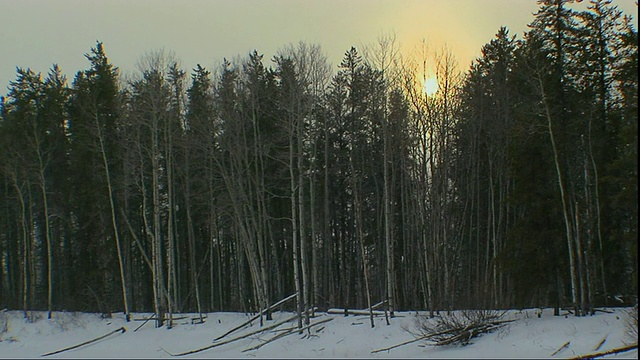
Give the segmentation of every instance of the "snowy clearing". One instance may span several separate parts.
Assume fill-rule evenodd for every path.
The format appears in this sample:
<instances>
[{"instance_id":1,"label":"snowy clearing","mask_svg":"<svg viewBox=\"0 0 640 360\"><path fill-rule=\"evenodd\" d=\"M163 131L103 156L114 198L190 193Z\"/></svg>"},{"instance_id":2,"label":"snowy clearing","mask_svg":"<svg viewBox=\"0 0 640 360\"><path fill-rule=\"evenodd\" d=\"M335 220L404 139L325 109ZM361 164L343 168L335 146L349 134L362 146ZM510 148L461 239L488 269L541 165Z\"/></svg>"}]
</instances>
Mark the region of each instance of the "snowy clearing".
<instances>
[{"instance_id":1,"label":"snowy clearing","mask_svg":"<svg viewBox=\"0 0 640 360\"><path fill-rule=\"evenodd\" d=\"M426 312L398 312L388 326L383 315L375 318L375 328L370 328L369 317L335 315L319 312L311 322L329 321L310 328L310 336L296 333L276 340L255 350L246 351L281 333L283 328L294 326L297 322L287 323L268 331L183 357L212 358L395 358L567 358L618 348L633 342L627 334L625 309L617 308L586 317L563 316L553 317L553 309L545 309L539 318L537 309L507 311L502 319L514 321L495 331L472 340L468 346L453 345L436 347L426 346L423 340L390 350L371 354L375 350L392 346L415 338L406 330L416 331L416 318ZM30 312L30 319L24 319L22 311L2 311L0 315L0 358L39 358L45 354L72 347L102 336L100 340L66 351L47 356L47 358L168 358L175 354L213 345L213 339L248 320L252 315L240 313L209 313L204 324L192 324L193 314L181 315L174 328L155 328L153 322L132 321L127 324L122 313L115 313L111 319L102 319L100 314L86 313L55 312L51 320L47 320L45 312ZM237 331L217 341L221 342L257 331L261 328L256 320L252 325ZM265 321L265 328L289 318L294 314L286 312L277 312L271 321ZM607 358L638 358L638 348L631 351L607 356ZM133 319L143 319L151 315L136 313ZM124 326L127 332L117 331Z\"/></svg>"}]
</instances>

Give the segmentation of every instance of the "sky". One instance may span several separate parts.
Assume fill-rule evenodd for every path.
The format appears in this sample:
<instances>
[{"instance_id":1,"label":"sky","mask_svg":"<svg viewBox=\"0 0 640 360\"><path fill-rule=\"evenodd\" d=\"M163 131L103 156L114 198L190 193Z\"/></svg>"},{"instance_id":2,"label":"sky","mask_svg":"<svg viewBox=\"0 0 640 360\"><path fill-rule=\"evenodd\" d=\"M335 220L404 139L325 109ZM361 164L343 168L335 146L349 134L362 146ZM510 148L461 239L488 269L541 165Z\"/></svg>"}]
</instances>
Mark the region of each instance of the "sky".
<instances>
[{"instance_id":1,"label":"sky","mask_svg":"<svg viewBox=\"0 0 640 360\"><path fill-rule=\"evenodd\" d=\"M159 50L172 51L188 73L199 64L211 70L225 58L247 55L255 49L264 55L264 63L270 66L270 59L284 46L302 41L320 45L335 69L346 51L355 46L359 49L375 43L381 36L394 35L403 52L410 53L424 40L432 52L447 48L457 60L460 70L465 71L473 59L479 56L481 47L493 38L500 26L506 26L512 34L522 36L538 7L534 0L158 0L0 0L0 95L7 94L9 82L15 80L17 66L46 74L54 63L59 65L71 83L77 71L86 69L90 66L84 55L99 41L103 42L108 58L125 74L135 74L137 61L146 53ZM634 0L614 0L614 5L633 17L637 29L637 6Z\"/></svg>"}]
</instances>

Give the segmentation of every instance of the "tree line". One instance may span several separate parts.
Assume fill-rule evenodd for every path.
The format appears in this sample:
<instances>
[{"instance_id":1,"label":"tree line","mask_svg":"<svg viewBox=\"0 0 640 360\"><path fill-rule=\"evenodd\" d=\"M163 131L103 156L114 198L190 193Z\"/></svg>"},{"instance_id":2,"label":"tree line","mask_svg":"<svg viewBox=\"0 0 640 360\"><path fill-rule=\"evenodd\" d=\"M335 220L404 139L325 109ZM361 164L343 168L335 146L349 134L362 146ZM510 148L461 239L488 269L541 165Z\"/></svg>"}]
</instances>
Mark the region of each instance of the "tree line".
<instances>
[{"instance_id":1,"label":"tree line","mask_svg":"<svg viewBox=\"0 0 640 360\"><path fill-rule=\"evenodd\" d=\"M465 73L460 72L452 55L446 51L403 57L393 36L383 36L362 52L349 48L335 72L319 46L302 43L283 47L268 65L258 50L209 70L198 65L187 75L173 55L156 50L141 57L136 74L124 80L99 41L86 55L90 68L78 72L70 83L55 64L45 76L20 67L0 107L0 255L0 308L25 309L101 311L155 312L158 327L177 312L258 311L293 293L298 294L294 309L302 315L315 307L368 308L383 300L388 310L484 308L567 307L584 316L598 306L637 302L637 47L637 31L609 0L591 0L586 11L571 10L569 0L541 0L529 30L518 40L503 26ZM436 95L426 95L422 85L432 70L440 85Z\"/></svg>"}]
</instances>

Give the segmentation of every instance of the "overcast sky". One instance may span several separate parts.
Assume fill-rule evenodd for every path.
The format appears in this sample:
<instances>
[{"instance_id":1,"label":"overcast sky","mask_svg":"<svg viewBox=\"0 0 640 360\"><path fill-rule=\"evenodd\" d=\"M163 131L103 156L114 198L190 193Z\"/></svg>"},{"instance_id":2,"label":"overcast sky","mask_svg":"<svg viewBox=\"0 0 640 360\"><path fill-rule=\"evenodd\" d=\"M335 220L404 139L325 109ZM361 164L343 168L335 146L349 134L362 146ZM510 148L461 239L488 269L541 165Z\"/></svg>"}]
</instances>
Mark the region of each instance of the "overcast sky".
<instances>
[{"instance_id":1,"label":"overcast sky","mask_svg":"<svg viewBox=\"0 0 640 360\"><path fill-rule=\"evenodd\" d=\"M98 40L103 42L109 59L126 74L135 72L135 63L146 52L162 49L174 51L187 73L198 64L211 69L225 57L229 59L257 50L265 55L265 64L284 45L301 41L320 44L335 68L349 47L371 44L382 35L394 33L403 50L408 52L425 39L432 49L441 49L446 45L457 59L461 69L466 70L471 61L479 55L481 47L492 39L501 25L507 26L512 34L522 35L538 7L534 0L205 0L0 0L0 95L6 94L9 81L15 80L17 66L44 73L56 62L71 82L76 72L88 68L88 61L83 57ZM637 7L634 0L614 0L614 4L633 17L637 29Z\"/></svg>"}]
</instances>

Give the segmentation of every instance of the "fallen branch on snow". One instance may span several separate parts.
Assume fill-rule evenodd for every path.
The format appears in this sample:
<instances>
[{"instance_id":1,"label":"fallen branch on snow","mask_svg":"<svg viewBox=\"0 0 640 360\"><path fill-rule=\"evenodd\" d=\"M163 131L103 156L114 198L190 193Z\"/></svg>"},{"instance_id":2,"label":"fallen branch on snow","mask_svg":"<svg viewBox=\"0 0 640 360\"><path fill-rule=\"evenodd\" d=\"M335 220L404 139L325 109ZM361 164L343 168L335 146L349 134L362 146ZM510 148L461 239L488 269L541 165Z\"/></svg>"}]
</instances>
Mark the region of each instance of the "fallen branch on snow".
<instances>
[{"instance_id":1,"label":"fallen branch on snow","mask_svg":"<svg viewBox=\"0 0 640 360\"><path fill-rule=\"evenodd\" d=\"M146 322L150 320L159 320L159 318L158 317L154 317L155 314L150 317L145 319L146 318L142 318L132 319L135 321L142 321ZM182 320L188 318L185 316L177 316L172 317L172 320Z\"/></svg>"},{"instance_id":2,"label":"fallen branch on snow","mask_svg":"<svg viewBox=\"0 0 640 360\"><path fill-rule=\"evenodd\" d=\"M429 337L429 335L424 335L410 340L385 348L378 349L371 351L372 354L384 351L387 351L406 345L422 340L423 340Z\"/></svg>"},{"instance_id":3,"label":"fallen branch on snow","mask_svg":"<svg viewBox=\"0 0 640 360\"><path fill-rule=\"evenodd\" d=\"M593 311L596 312L602 312L610 314L614 313L614 311L606 309L607 308L594 308Z\"/></svg>"},{"instance_id":4,"label":"fallen branch on snow","mask_svg":"<svg viewBox=\"0 0 640 360\"><path fill-rule=\"evenodd\" d=\"M240 340L256 334L264 332L275 328L292 321L296 319L298 316L298 314L279 322L273 324L269 326L263 327L255 331L230 339L220 342L215 342L211 345L193 350L176 354L173 354L165 350L169 355L174 357L187 355L196 353L204 351L216 347Z\"/></svg>"},{"instance_id":5,"label":"fallen branch on snow","mask_svg":"<svg viewBox=\"0 0 640 360\"><path fill-rule=\"evenodd\" d=\"M287 328L285 332L279 334L269 339L262 343L250 348L243 350L243 352L251 351L256 350L274 341L289 335L300 332L306 330L323 323L333 320L333 317L330 317L308 325L301 328L295 327Z\"/></svg>"},{"instance_id":6,"label":"fallen branch on snow","mask_svg":"<svg viewBox=\"0 0 640 360\"><path fill-rule=\"evenodd\" d=\"M607 339L607 334L597 345L593 350L594 351L598 351L606 341Z\"/></svg>"},{"instance_id":7,"label":"fallen branch on snow","mask_svg":"<svg viewBox=\"0 0 640 360\"><path fill-rule=\"evenodd\" d=\"M452 316L448 319L440 318L439 322L435 327L422 323L422 333L413 339L388 347L374 350L370 353L376 353L391 350L406 345L423 340L429 341L435 346L439 346L448 345L456 342L465 343L483 333L488 333L516 320L498 320L502 315L484 314L480 312L480 316L465 314L463 319Z\"/></svg>"},{"instance_id":8,"label":"fallen branch on snow","mask_svg":"<svg viewBox=\"0 0 640 360\"><path fill-rule=\"evenodd\" d=\"M55 351L51 352L41 355L42 357L57 354L63 352L81 347L88 344L96 342L118 332L122 333L126 332L126 328L125 327L121 327L106 334L96 338L76 345Z\"/></svg>"},{"instance_id":9,"label":"fallen branch on snow","mask_svg":"<svg viewBox=\"0 0 640 360\"><path fill-rule=\"evenodd\" d=\"M451 334L455 330L448 329L440 332L425 334L422 335L410 340L384 348L374 350L370 353L376 353L384 351L388 351L396 348L416 342L423 340L428 340L432 338ZM504 321L494 322L494 326L495 325L501 326L509 322L512 322L516 320L502 320ZM475 329L472 327L466 327L461 334L466 334L467 331L472 331ZM454 340L453 337L447 344L457 341L457 336ZM446 345L445 343L438 342L434 345Z\"/></svg>"},{"instance_id":10,"label":"fallen branch on snow","mask_svg":"<svg viewBox=\"0 0 640 360\"><path fill-rule=\"evenodd\" d=\"M151 315L149 318L148 318L139 326L135 329L134 328L134 332L136 332L145 325L148 321L152 319L156 314Z\"/></svg>"},{"instance_id":11,"label":"fallen branch on snow","mask_svg":"<svg viewBox=\"0 0 640 360\"><path fill-rule=\"evenodd\" d=\"M555 355L561 351L566 348L570 345L570 341L568 341L565 343L559 348L550 355L550 356L554 356Z\"/></svg>"},{"instance_id":12,"label":"fallen branch on snow","mask_svg":"<svg viewBox=\"0 0 640 360\"><path fill-rule=\"evenodd\" d=\"M256 315L245 322L230 330L214 339L214 341L219 340L232 333L238 330L243 328L259 318L265 313L275 308L280 305L281 305L294 298L297 297L297 293L295 293L279 301L263 310Z\"/></svg>"},{"instance_id":13,"label":"fallen branch on snow","mask_svg":"<svg viewBox=\"0 0 640 360\"><path fill-rule=\"evenodd\" d=\"M572 360L585 359L593 359L598 357L630 351L638 348L638 343L634 344L605 351L601 352L582 355L573 358L569 358Z\"/></svg>"},{"instance_id":14,"label":"fallen branch on snow","mask_svg":"<svg viewBox=\"0 0 640 360\"><path fill-rule=\"evenodd\" d=\"M505 320L503 321L499 321L493 322L486 324L474 325L470 325L460 330L454 329L446 333L447 338L441 339L434 342L434 345L439 346L449 345L458 342L465 344L469 342L470 339L474 338L483 333L488 333L493 331L505 325L507 323L515 320Z\"/></svg>"},{"instance_id":15,"label":"fallen branch on snow","mask_svg":"<svg viewBox=\"0 0 640 360\"><path fill-rule=\"evenodd\" d=\"M426 339L432 343L429 345L442 346L457 343L464 345L468 344L472 338L478 337L482 334L492 332L497 329L514 320L500 320L504 314L489 310L464 310L457 312L451 312L441 315L436 318L435 323L424 318L417 318L416 320L420 334L427 335Z\"/></svg>"},{"instance_id":16,"label":"fallen branch on snow","mask_svg":"<svg viewBox=\"0 0 640 360\"><path fill-rule=\"evenodd\" d=\"M364 310L359 310L341 309L331 308L326 311L327 314L340 315L363 315L367 316L371 314L370 313L368 309ZM385 315L384 311L377 310L373 310L372 312L374 316L375 315L380 316Z\"/></svg>"}]
</instances>

